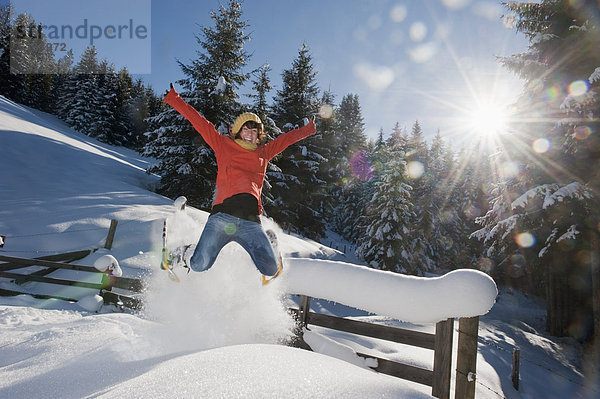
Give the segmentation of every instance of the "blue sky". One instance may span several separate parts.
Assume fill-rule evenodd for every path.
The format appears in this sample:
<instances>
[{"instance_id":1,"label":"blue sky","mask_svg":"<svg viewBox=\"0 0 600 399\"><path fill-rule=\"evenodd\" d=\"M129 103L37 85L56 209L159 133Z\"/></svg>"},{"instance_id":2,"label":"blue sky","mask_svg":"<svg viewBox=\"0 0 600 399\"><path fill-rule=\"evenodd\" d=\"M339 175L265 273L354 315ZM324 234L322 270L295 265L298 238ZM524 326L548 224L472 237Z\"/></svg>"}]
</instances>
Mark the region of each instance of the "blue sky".
<instances>
[{"instance_id":1,"label":"blue sky","mask_svg":"<svg viewBox=\"0 0 600 399\"><path fill-rule=\"evenodd\" d=\"M268 62L272 69L271 80L276 89L281 88L281 73L290 67L302 44L306 43L312 55L320 88L332 90L338 103L346 93L358 94L368 135L374 138L382 127L387 136L397 122L410 130L415 120L419 120L426 135L431 137L438 130L453 143L469 137L459 121L463 112L470 113L479 103L486 102L499 106L513 102L520 90L520 82L510 73L499 66L495 57L523 52L527 44L524 36L504 25L501 16L505 11L498 2L486 0L305 0L301 2L289 0L244 0L243 15L248 22L252 39L245 48L252 56L248 65L248 72ZM107 10L124 18L129 16L143 22L148 9L142 5L151 3L151 73L138 75L161 94L169 83L183 77L176 60L189 63L200 49L194 36L201 33L201 26L214 26L209 12L219 8L218 0L182 1L135 0L135 5L123 8L127 1L110 0L102 2ZM240 92L243 98L250 90L243 87ZM144 51L138 58L147 63ZM75 11L56 10L64 15ZM14 0L15 4L35 0Z\"/></svg>"}]
</instances>

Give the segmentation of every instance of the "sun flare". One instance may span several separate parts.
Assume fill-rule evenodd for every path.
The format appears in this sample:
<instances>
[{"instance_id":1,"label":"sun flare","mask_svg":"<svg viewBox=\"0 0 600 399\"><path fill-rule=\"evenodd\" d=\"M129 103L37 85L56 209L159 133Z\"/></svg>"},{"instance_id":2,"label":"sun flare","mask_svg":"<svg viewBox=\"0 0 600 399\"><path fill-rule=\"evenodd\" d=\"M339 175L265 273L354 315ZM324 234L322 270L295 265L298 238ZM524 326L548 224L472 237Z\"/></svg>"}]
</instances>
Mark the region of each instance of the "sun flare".
<instances>
[{"instance_id":1,"label":"sun flare","mask_svg":"<svg viewBox=\"0 0 600 399\"><path fill-rule=\"evenodd\" d=\"M470 131L480 136L495 136L507 130L509 117L506 109L503 105L492 103L486 103L484 104L479 104L467 111L466 120L467 126Z\"/></svg>"}]
</instances>

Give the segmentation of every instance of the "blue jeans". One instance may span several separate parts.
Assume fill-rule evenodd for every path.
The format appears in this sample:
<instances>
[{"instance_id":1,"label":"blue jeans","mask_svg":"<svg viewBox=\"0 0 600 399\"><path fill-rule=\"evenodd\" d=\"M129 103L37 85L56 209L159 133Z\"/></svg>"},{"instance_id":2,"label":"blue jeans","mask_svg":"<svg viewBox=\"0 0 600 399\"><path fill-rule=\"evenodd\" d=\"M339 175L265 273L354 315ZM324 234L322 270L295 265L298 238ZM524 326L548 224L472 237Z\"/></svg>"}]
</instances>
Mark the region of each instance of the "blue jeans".
<instances>
[{"instance_id":1,"label":"blue jeans","mask_svg":"<svg viewBox=\"0 0 600 399\"><path fill-rule=\"evenodd\" d=\"M221 249L230 242L237 242L247 251L258 270L265 276L272 276L278 271L278 263L268 238L260 223L254 222L224 213L218 213L210 215L190 261L190 269L199 272L205 271L212 267Z\"/></svg>"}]
</instances>

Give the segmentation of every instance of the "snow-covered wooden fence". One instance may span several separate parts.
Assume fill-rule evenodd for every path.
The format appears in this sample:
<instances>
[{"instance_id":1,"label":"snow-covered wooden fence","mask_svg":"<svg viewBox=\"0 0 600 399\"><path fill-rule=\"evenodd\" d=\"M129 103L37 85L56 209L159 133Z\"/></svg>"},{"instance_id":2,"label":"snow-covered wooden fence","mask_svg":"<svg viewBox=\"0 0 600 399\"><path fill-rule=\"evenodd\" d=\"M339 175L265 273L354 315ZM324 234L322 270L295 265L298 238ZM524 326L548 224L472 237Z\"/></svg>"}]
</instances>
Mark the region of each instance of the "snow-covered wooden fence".
<instances>
[{"instance_id":1,"label":"snow-covered wooden fence","mask_svg":"<svg viewBox=\"0 0 600 399\"><path fill-rule=\"evenodd\" d=\"M353 334L375 338L434 351L432 369L422 368L362 353L356 353L361 357L377 360L377 366L372 367L375 371L425 385L432 387L432 396L439 398L450 398L451 372L453 345L454 318L452 318L436 323L435 334L348 319L316 313L309 310L311 297L301 296L300 307L290 309L296 316L302 327L319 326ZM459 334L457 356L457 366L455 392L455 398L460 399L474 398L477 350L478 317L459 319ZM302 341L300 345L306 349L310 349L309 345Z\"/></svg>"},{"instance_id":2,"label":"snow-covered wooden fence","mask_svg":"<svg viewBox=\"0 0 600 399\"><path fill-rule=\"evenodd\" d=\"M0 257L0 276L12 280L13 286L0 289L0 295L7 296L26 294L39 298L46 299L55 298L75 302L81 300L61 294L61 290L51 290L45 293L35 292L23 285L29 282L45 283L54 285L76 287L97 290L105 304L115 304L134 309L140 309L142 304L140 299L132 295L139 293L143 290L143 284L140 279L126 278L114 273L113 265L119 269L118 262L112 256L106 255L99 259L101 267L95 263L95 267L78 265L70 263L84 258L97 250L97 248L90 250L84 250L39 257L34 259L5 256ZM54 272L62 269L86 272L94 274L76 280L72 279L65 279L48 276ZM109 229L104 248L110 250L112 246L117 226L117 220L112 220ZM39 269L30 273L12 273L13 270L25 268L35 266ZM115 288L121 290L120 294L112 290Z\"/></svg>"},{"instance_id":3,"label":"snow-covered wooden fence","mask_svg":"<svg viewBox=\"0 0 600 399\"><path fill-rule=\"evenodd\" d=\"M497 293L496 285L489 276L474 270L457 270L440 277L430 278L421 278L380 271L364 267L338 262L309 259L288 259L282 283L286 292L300 295L300 307L290 310L296 314L301 328L312 325L432 350L434 354L432 368L422 368L357 352L360 357L376 359L378 365L371 367L377 371L432 387L432 396L439 398L450 398L450 390L452 369L454 321L458 318L458 338L454 397L458 399L472 399L475 395L477 348L479 316L485 314L493 306ZM311 297L325 299L374 313L413 323L435 323L435 333L427 333L326 315L310 311ZM306 342L300 341L303 347L311 348Z\"/></svg>"},{"instance_id":4,"label":"snow-covered wooden fence","mask_svg":"<svg viewBox=\"0 0 600 399\"><path fill-rule=\"evenodd\" d=\"M309 310L310 297L301 296L300 307L296 309L290 309L297 317L302 327L306 327L310 325L324 327L353 334L370 337L416 347L432 350L434 352L432 369L418 367L358 352L357 355L367 359L373 359L377 360L377 365L372 367L375 371L425 385L432 387L432 396L439 398L450 398L450 393L452 350L454 319L449 319L437 323L434 334L413 330L391 327L378 324L348 319L316 313ZM310 349L309 344L303 343L302 347Z\"/></svg>"},{"instance_id":5,"label":"snow-covered wooden fence","mask_svg":"<svg viewBox=\"0 0 600 399\"><path fill-rule=\"evenodd\" d=\"M63 286L86 288L98 291L103 298L105 303L121 304L130 308L137 308L141 307L141 301L130 293L137 293L143 290L142 280L111 275L111 270L101 271L96 267L65 263L87 256L91 251L78 251L69 253L53 255L34 259L5 256L0 257L0 273L0 277L11 279L14 283L13 287L0 289L0 295L7 296L11 295L28 294L42 299L55 298L75 302L80 299L62 295L59 290L55 290L51 293L34 292L26 287L25 283L32 282L45 283ZM49 274L60 269L87 272L90 276L76 280L51 277ZM25 268L37 265L38 270L28 274L11 272L15 270ZM127 291L125 294L114 292L114 288Z\"/></svg>"}]
</instances>

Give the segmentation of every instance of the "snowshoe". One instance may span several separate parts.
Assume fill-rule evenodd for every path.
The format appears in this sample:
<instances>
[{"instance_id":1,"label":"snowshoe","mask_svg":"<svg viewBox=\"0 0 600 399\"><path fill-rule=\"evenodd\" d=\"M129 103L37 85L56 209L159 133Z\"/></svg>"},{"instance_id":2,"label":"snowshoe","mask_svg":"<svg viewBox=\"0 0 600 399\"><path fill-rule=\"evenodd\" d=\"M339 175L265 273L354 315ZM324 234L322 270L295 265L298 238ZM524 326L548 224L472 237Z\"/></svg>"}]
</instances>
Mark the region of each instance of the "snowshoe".
<instances>
[{"instance_id":1,"label":"snowshoe","mask_svg":"<svg viewBox=\"0 0 600 399\"><path fill-rule=\"evenodd\" d=\"M278 269L276 273L273 276L269 277L262 275L262 284L265 285L269 284L270 282L281 274L283 270L282 260L281 257L278 257Z\"/></svg>"},{"instance_id":2,"label":"snowshoe","mask_svg":"<svg viewBox=\"0 0 600 399\"><path fill-rule=\"evenodd\" d=\"M181 246L177 247L174 251L169 253L169 263L172 268L177 267L181 267L186 268L189 273L190 268L189 263L189 249L191 248L191 244Z\"/></svg>"}]
</instances>

